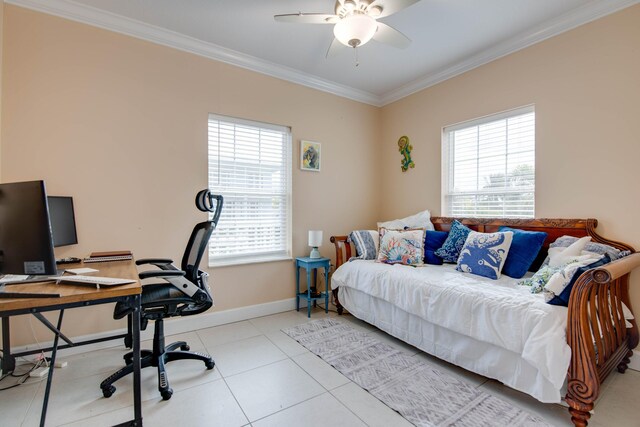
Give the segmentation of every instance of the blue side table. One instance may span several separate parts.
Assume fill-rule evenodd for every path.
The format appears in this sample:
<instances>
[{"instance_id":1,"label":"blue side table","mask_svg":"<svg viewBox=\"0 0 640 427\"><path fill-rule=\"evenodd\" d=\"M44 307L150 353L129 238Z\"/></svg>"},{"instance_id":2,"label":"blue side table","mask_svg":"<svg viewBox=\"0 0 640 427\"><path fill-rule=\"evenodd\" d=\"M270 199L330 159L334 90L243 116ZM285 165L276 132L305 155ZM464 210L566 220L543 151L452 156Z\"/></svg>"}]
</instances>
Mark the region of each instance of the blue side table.
<instances>
[{"instance_id":1,"label":"blue side table","mask_svg":"<svg viewBox=\"0 0 640 427\"><path fill-rule=\"evenodd\" d=\"M300 297L307 300L308 316L310 319L311 309L311 305L317 300L325 299L325 312L328 313L329 299L329 280L328 280L330 265L330 258L320 258L298 257L296 259L296 310L299 311L300 305ZM325 286L325 290L314 297L311 292L312 288L311 274L312 270L314 274L313 286L317 286L317 269L324 268ZM300 267L306 268L307 280L307 290L304 292L300 292Z\"/></svg>"}]
</instances>

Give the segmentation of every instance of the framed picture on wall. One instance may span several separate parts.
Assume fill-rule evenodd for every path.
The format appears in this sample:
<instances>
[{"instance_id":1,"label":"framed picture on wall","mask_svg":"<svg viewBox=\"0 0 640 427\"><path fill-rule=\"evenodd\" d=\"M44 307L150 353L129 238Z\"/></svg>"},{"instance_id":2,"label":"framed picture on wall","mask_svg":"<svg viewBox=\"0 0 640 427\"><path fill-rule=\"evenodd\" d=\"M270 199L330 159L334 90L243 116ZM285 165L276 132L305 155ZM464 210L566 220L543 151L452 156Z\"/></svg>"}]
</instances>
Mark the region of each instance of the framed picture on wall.
<instances>
[{"instance_id":1,"label":"framed picture on wall","mask_svg":"<svg viewBox=\"0 0 640 427\"><path fill-rule=\"evenodd\" d=\"M314 171L319 172L321 169L321 143L316 142L301 140L301 144L300 149L301 157L300 161L301 169L307 171Z\"/></svg>"}]
</instances>

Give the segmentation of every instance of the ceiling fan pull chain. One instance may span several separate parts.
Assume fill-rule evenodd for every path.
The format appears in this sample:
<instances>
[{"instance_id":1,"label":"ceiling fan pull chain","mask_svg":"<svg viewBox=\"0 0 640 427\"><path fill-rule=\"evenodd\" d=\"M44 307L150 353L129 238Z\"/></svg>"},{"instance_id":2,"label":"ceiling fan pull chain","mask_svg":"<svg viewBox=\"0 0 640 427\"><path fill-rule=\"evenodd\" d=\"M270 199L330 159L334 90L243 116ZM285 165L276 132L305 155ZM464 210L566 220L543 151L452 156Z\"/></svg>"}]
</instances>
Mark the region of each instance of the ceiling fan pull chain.
<instances>
[{"instance_id":1,"label":"ceiling fan pull chain","mask_svg":"<svg viewBox=\"0 0 640 427\"><path fill-rule=\"evenodd\" d=\"M357 67L359 66L359 62L357 46L354 47L355 59L355 67Z\"/></svg>"}]
</instances>

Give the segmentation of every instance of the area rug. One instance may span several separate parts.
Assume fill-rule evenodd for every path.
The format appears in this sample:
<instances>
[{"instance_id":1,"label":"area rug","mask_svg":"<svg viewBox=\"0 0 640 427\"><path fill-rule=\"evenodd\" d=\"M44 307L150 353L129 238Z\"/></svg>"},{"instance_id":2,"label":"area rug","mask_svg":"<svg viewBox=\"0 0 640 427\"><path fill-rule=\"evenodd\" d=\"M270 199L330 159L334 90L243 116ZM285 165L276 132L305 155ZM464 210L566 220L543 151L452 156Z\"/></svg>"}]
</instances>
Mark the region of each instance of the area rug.
<instances>
[{"instance_id":1,"label":"area rug","mask_svg":"<svg viewBox=\"0 0 640 427\"><path fill-rule=\"evenodd\" d=\"M551 426L546 421L519 408L506 401L487 393L448 374L439 371L428 363L378 340L365 332L355 329L343 321L331 319L321 319L282 330L291 337L416 426L457 426L472 427L487 426L532 427Z\"/></svg>"}]
</instances>

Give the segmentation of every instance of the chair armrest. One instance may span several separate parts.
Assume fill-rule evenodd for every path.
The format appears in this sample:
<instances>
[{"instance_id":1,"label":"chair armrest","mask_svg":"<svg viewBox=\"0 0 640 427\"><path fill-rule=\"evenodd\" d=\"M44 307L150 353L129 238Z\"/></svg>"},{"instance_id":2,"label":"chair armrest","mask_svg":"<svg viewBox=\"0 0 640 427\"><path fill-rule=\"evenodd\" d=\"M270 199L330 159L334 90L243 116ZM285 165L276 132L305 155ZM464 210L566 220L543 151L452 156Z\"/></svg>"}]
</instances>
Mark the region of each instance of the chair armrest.
<instances>
[{"instance_id":1,"label":"chair armrest","mask_svg":"<svg viewBox=\"0 0 640 427\"><path fill-rule=\"evenodd\" d=\"M184 277L186 274L186 272L179 270L162 270L158 271L154 270L152 271L147 271L139 273L139 278L142 279L152 278L179 277Z\"/></svg>"},{"instance_id":2,"label":"chair armrest","mask_svg":"<svg viewBox=\"0 0 640 427\"><path fill-rule=\"evenodd\" d=\"M148 258L144 259L140 259L135 261L136 265L152 264L161 265L172 264L173 260L169 259L159 258Z\"/></svg>"}]
</instances>

